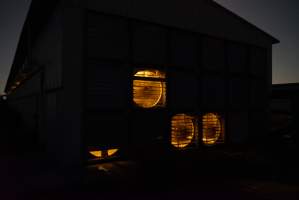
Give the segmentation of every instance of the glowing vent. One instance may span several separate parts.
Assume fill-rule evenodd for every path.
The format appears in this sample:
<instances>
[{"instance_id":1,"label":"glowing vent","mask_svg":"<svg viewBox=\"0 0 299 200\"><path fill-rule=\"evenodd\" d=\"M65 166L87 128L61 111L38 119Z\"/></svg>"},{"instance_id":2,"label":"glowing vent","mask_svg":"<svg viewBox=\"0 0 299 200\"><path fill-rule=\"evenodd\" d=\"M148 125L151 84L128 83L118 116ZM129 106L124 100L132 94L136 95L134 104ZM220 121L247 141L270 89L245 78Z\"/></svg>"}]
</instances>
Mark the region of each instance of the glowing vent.
<instances>
[{"instance_id":1,"label":"glowing vent","mask_svg":"<svg viewBox=\"0 0 299 200\"><path fill-rule=\"evenodd\" d=\"M161 72L158 70L142 70L135 73L133 83L133 100L135 104L141 107L146 108L160 107L164 107L166 103L166 93L165 74Z\"/></svg>"},{"instance_id":2,"label":"glowing vent","mask_svg":"<svg viewBox=\"0 0 299 200\"><path fill-rule=\"evenodd\" d=\"M178 114L173 117L172 116L171 127L171 143L174 147L181 148L187 147L189 145L194 141L195 134L196 130L195 129L194 118L185 114Z\"/></svg>"},{"instance_id":3,"label":"glowing vent","mask_svg":"<svg viewBox=\"0 0 299 200\"><path fill-rule=\"evenodd\" d=\"M224 135L222 122L220 116L216 114L212 113L208 113L204 115L203 116L202 127L203 125L202 139L203 143L207 145L212 145L218 142L223 142L223 135Z\"/></svg>"},{"instance_id":4,"label":"glowing vent","mask_svg":"<svg viewBox=\"0 0 299 200\"><path fill-rule=\"evenodd\" d=\"M106 150L91 150L89 151L90 155L92 155L93 158L100 159L104 159L109 158L115 156L115 155L118 151L118 149L108 149Z\"/></svg>"}]
</instances>

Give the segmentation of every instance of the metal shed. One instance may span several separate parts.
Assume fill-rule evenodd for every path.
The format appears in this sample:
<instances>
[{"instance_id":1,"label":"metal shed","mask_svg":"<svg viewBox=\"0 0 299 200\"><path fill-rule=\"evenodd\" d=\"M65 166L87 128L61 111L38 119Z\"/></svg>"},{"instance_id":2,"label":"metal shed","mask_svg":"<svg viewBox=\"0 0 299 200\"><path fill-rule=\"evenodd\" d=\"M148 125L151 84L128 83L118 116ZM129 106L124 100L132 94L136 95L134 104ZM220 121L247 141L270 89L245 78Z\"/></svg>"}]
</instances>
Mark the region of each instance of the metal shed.
<instances>
[{"instance_id":1,"label":"metal shed","mask_svg":"<svg viewBox=\"0 0 299 200\"><path fill-rule=\"evenodd\" d=\"M88 159L97 160L108 158L114 155L139 155L155 149L176 150L209 148L210 146L242 144L257 140L260 135L266 133L269 116L269 99L272 81L272 45L279 41L263 31L211 0L150 0L121 0L99 1L95 0L81 1L70 0L54 1L42 1L33 0L20 39L6 87L9 103L18 108L28 125L26 134L37 132L37 141L62 165L80 165Z\"/></svg>"}]
</instances>

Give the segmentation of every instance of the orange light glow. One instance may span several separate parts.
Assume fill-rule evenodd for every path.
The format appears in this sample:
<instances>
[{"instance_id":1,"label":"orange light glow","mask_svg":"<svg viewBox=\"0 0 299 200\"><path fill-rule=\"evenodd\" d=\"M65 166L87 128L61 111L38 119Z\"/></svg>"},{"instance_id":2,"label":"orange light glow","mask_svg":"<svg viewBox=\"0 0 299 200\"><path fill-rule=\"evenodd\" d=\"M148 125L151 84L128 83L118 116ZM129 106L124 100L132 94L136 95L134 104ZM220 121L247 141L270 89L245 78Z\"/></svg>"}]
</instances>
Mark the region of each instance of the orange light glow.
<instances>
[{"instance_id":1,"label":"orange light glow","mask_svg":"<svg viewBox=\"0 0 299 200\"><path fill-rule=\"evenodd\" d=\"M98 150L100 151L89 151L89 153L98 158L101 158L102 156L102 151Z\"/></svg>"},{"instance_id":2,"label":"orange light glow","mask_svg":"<svg viewBox=\"0 0 299 200\"><path fill-rule=\"evenodd\" d=\"M203 121L202 125L203 127L203 131L202 140L204 144L208 145L212 145L216 143L219 139L223 133L222 125L221 122L220 117L216 114L212 113L208 113L203 116Z\"/></svg>"},{"instance_id":3,"label":"orange light glow","mask_svg":"<svg viewBox=\"0 0 299 200\"><path fill-rule=\"evenodd\" d=\"M112 157L118 152L118 149L109 149L107 150L93 150L89 151L90 154L95 157L99 159L103 159L107 158Z\"/></svg>"},{"instance_id":4,"label":"orange light glow","mask_svg":"<svg viewBox=\"0 0 299 200\"><path fill-rule=\"evenodd\" d=\"M108 156L112 156L119 150L117 149L109 149L108 152Z\"/></svg>"},{"instance_id":5,"label":"orange light glow","mask_svg":"<svg viewBox=\"0 0 299 200\"><path fill-rule=\"evenodd\" d=\"M163 79L165 78L165 74L157 70L142 70L135 73L134 77L137 77L133 81L133 100L135 104L141 107L146 108L150 108L158 106L165 106L166 94L166 85Z\"/></svg>"},{"instance_id":6,"label":"orange light glow","mask_svg":"<svg viewBox=\"0 0 299 200\"><path fill-rule=\"evenodd\" d=\"M180 148L184 148L188 146L188 145L192 143L195 133L195 128L193 120L194 118L185 114L178 114L173 117L172 116L171 127L171 144L175 147Z\"/></svg>"},{"instance_id":7,"label":"orange light glow","mask_svg":"<svg viewBox=\"0 0 299 200\"><path fill-rule=\"evenodd\" d=\"M136 72L134 76L136 77L140 77L155 78L165 78L165 73L162 72L158 70L143 70Z\"/></svg>"}]
</instances>

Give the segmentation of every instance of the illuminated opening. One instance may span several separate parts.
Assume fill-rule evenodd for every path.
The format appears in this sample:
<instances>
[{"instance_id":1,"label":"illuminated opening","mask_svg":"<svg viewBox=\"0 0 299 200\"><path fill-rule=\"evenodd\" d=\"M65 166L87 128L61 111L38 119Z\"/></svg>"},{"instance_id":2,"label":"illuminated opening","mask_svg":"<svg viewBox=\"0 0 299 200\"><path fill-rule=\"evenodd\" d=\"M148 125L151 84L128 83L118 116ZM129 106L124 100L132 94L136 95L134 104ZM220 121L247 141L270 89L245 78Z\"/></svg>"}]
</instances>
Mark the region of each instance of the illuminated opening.
<instances>
[{"instance_id":1,"label":"illuminated opening","mask_svg":"<svg viewBox=\"0 0 299 200\"><path fill-rule=\"evenodd\" d=\"M223 138L223 133L222 122L220 116L216 114L212 113L208 113L204 115L203 114L202 125L203 126L202 139L203 143L207 145L212 145L218 142L222 142L221 141Z\"/></svg>"},{"instance_id":2,"label":"illuminated opening","mask_svg":"<svg viewBox=\"0 0 299 200\"><path fill-rule=\"evenodd\" d=\"M134 76L137 77L141 77L156 78L165 78L165 73L162 72L158 70L143 70L136 72Z\"/></svg>"},{"instance_id":3,"label":"illuminated opening","mask_svg":"<svg viewBox=\"0 0 299 200\"><path fill-rule=\"evenodd\" d=\"M118 150L119 149L109 149L108 152L108 156L112 156L115 155Z\"/></svg>"},{"instance_id":4,"label":"illuminated opening","mask_svg":"<svg viewBox=\"0 0 299 200\"><path fill-rule=\"evenodd\" d=\"M178 114L173 117L172 116L171 125L171 143L174 147L179 148L184 148L191 144L193 142L195 134L195 129L194 118L185 114Z\"/></svg>"},{"instance_id":5,"label":"illuminated opening","mask_svg":"<svg viewBox=\"0 0 299 200\"><path fill-rule=\"evenodd\" d=\"M89 153L95 157L100 158L102 157L102 151L100 150L96 151L89 151Z\"/></svg>"},{"instance_id":6,"label":"illuminated opening","mask_svg":"<svg viewBox=\"0 0 299 200\"><path fill-rule=\"evenodd\" d=\"M91 150L89 151L90 155L93 155L91 156L97 159L104 159L109 158L115 156L115 155L118 151L118 149L109 149L105 150Z\"/></svg>"},{"instance_id":7,"label":"illuminated opening","mask_svg":"<svg viewBox=\"0 0 299 200\"><path fill-rule=\"evenodd\" d=\"M166 100L166 91L165 74L162 72L158 70L142 70L140 71L139 71L134 74L133 87L133 99L134 103L140 107L146 108L161 107L165 106Z\"/></svg>"}]
</instances>

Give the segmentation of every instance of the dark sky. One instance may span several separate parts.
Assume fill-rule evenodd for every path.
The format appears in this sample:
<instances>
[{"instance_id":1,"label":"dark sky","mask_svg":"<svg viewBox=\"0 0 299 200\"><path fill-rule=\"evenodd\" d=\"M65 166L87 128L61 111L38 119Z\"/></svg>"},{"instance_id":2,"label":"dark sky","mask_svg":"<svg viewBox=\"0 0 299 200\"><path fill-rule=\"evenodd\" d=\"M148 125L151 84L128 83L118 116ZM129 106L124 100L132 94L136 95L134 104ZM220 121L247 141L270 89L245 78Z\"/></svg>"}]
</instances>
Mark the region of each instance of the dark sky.
<instances>
[{"instance_id":1,"label":"dark sky","mask_svg":"<svg viewBox=\"0 0 299 200\"><path fill-rule=\"evenodd\" d=\"M228 8L239 15L272 35L281 41L281 43L274 46L273 53L273 83L278 83L299 82L299 26L297 20L299 17L299 0L214 0L217 2ZM14 55L24 20L27 13L30 2L30 0L0 0L0 94L4 89L7 78Z\"/></svg>"},{"instance_id":2,"label":"dark sky","mask_svg":"<svg viewBox=\"0 0 299 200\"><path fill-rule=\"evenodd\" d=\"M273 76L272 83L278 83L299 82L299 21L298 23L299 15L299 0L214 0L217 2L228 8L234 12L273 36L281 42L273 46Z\"/></svg>"},{"instance_id":3,"label":"dark sky","mask_svg":"<svg viewBox=\"0 0 299 200\"><path fill-rule=\"evenodd\" d=\"M0 0L0 94L3 92L11 65L15 52L19 37L31 0Z\"/></svg>"}]
</instances>

